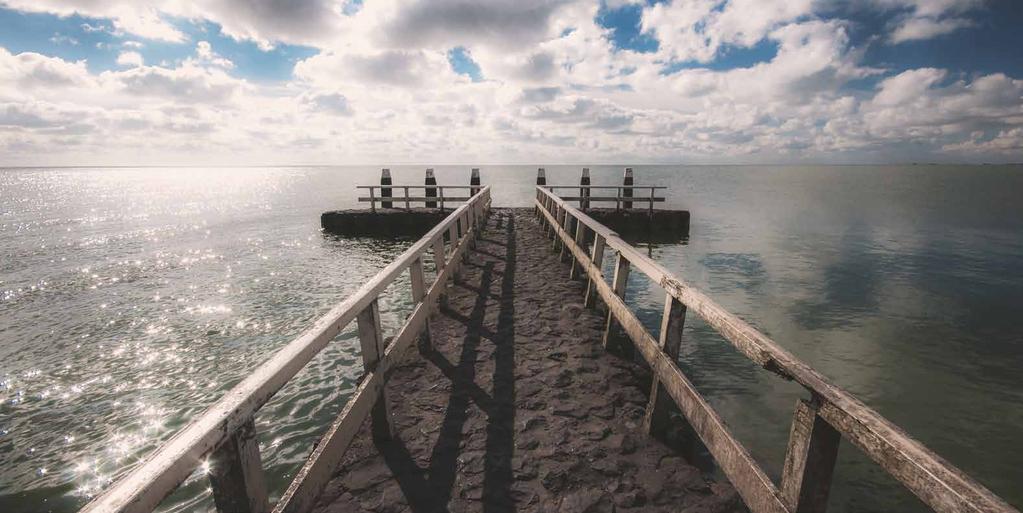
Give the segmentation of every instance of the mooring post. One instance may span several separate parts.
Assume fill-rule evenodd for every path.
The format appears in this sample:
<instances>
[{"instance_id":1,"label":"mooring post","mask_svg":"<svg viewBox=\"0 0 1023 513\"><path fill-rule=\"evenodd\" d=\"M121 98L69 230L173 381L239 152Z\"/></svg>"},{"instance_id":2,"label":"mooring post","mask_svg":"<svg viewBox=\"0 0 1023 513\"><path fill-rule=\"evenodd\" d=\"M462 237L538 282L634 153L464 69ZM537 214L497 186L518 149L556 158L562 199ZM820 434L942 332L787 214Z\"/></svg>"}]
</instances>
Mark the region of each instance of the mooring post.
<instances>
[{"instance_id":1,"label":"mooring post","mask_svg":"<svg viewBox=\"0 0 1023 513\"><path fill-rule=\"evenodd\" d=\"M633 168L625 168L623 182L622 197L625 198L633 198L633 189L630 187L634 185ZM624 209L631 209L633 205L632 201L623 201L622 205Z\"/></svg>"},{"instance_id":2,"label":"mooring post","mask_svg":"<svg viewBox=\"0 0 1023 513\"><path fill-rule=\"evenodd\" d=\"M591 261L598 269L602 269L605 244L605 237L599 233L595 233L591 257ZM589 308L593 308L596 304L596 296L597 298L596 287L592 278L588 280L587 290L584 301L584 307Z\"/></svg>"},{"instance_id":3,"label":"mooring post","mask_svg":"<svg viewBox=\"0 0 1023 513\"><path fill-rule=\"evenodd\" d=\"M479 168L472 168L470 178L470 197L475 195L481 190L480 173Z\"/></svg>"},{"instance_id":4,"label":"mooring post","mask_svg":"<svg viewBox=\"0 0 1023 513\"><path fill-rule=\"evenodd\" d=\"M381 186L388 186L392 185L392 180L390 170L386 168L382 169L380 181ZM392 189L389 187L381 187L381 197L384 198L384 197L388 198L392 197ZM393 204L389 201L381 201L381 208L392 208Z\"/></svg>"},{"instance_id":5,"label":"mooring post","mask_svg":"<svg viewBox=\"0 0 1023 513\"><path fill-rule=\"evenodd\" d=\"M378 300L375 299L357 315L358 330L364 367L367 373L377 369L386 349L383 339L379 311ZM382 387L380 394L376 399L371 412L372 424L371 428L373 439L379 441L386 441L392 438L394 432L391 420L390 407L386 387Z\"/></svg>"},{"instance_id":6,"label":"mooring post","mask_svg":"<svg viewBox=\"0 0 1023 513\"><path fill-rule=\"evenodd\" d=\"M216 507L218 512L265 513L270 511L266 485L258 447L254 421L251 417L247 422L241 425L230 438L213 453L211 460L209 477Z\"/></svg>"},{"instance_id":7,"label":"mooring post","mask_svg":"<svg viewBox=\"0 0 1023 513\"><path fill-rule=\"evenodd\" d=\"M434 175L434 169L429 167L426 171L424 185L430 186L431 185L437 185L436 179ZM434 186L433 188L426 188L424 196L429 198L430 197L437 197L437 190ZM436 208L438 203L428 201L424 203L426 208Z\"/></svg>"},{"instance_id":8,"label":"mooring post","mask_svg":"<svg viewBox=\"0 0 1023 513\"><path fill-rule=\"evenodd\" d=\"M630 261L619 252L617 255L614 275L612 285L613 292L624 301L626 295L627 283L630 270ZM624 350L624 343L619 340L615 343L611 340L622 338L617 336L618 325L613 313L609 308L607 315L603 337L603 346L605 350L616 351L620 349Z\"/></svg>"},{"instance_id":9,"label":"mooring post","mask_svg":"<svg viewBox=\"0 0 1023 513\"><path fill-rule=\"evenodd\" d=\"M686 312L686 306L671 294L666 293L665 303L662 316L659 340L659 347L672 361L676 361L679 355ZM676 405L654 373L651 390L644 420L644 429L650 434L658 438L663 438L670 424L670 413L678 410Z\"/></svg>"},{"instance_id":10,"label":"mooring post","mask_svg":"<svg viewBox=\"0 0 1023 513\"><path fill-rule=\"evenodd\" d=\"M792 513L825 513L841 434L818 415L817 400L810 402L798 399L790 431L790 439L783 468L780 490L783 502Z\"/></svg>"},{"instance_id":11,"label":"mooring post","mask_svg":"<svg viewBox=\"0 0 1023 513\"><path fill-rule=\"evenodd\" d=\"M584 188L580 188L580 208L584 210L589 209L589 201L590 191L589 187L591 184L590 179L589 168L583 168L580 180L580 186L587 186Z\"/></svg>"}]
</instances>

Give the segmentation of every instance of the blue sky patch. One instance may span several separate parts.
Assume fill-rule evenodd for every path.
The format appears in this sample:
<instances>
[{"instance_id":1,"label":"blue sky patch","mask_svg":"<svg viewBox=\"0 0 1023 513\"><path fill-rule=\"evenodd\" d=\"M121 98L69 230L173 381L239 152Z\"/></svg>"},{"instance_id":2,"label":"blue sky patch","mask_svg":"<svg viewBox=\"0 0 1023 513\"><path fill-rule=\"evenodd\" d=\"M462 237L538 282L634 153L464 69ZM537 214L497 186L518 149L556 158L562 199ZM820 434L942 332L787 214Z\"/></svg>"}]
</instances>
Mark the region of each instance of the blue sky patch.
<instances>
[{"instance_id":1,"label":"blue sky patch","mask_svg":"<svg viewBox=\"0 0 1023 513\"><path fill-rule=\"evenodd\" d=\"M483 78L480 67L471 57L467 50L463 47L457 47L448 51L447 56L452 68L456 73L468 76L475 82L480 82Z\"/></svg>"},{"instance_id":2,"label":"blue sky patch","mask_svg":"<svg viewBox=\"0 0 1023 513\"><path fill-rule=\"evenodd\" d=\"M218 24L203 21L195 22L185 19L167 18L185 37L185 41L179 43L144 39L128 34L115 33L111 21L73 15L64 17L48 14L26 13L0 8L0 45L12 53L34 52L71 61L86 60L89 71L93 73L123 68L116 63L118 55L126 51L139 52L147 65L175 66L186 59L194 56L198 41L208 41L214 52L232 61L236 67L230 71L233 75L256 82L276 82L291 79L295 63L318 53L314 48L293 45L279 44L269 51L262 51L255 42L237 41L223 34Z\"/></svg>"},{"instance_id":3,"label":"blue sky patch","mask_svg":"<svg viewBox=\"0 0 1023 513\"><path fill-rule=\"evenodd\" d=\"M609 9L605 2L601 6L596 17L596 22L601 26L611 30L611 41L616 49L630 50L643 53L653 52L657 51L659 44L657 40L649 35L640 33L640 27L643 6L636 4L627 5L614 9Z\"/></svg>"}]
</instances>

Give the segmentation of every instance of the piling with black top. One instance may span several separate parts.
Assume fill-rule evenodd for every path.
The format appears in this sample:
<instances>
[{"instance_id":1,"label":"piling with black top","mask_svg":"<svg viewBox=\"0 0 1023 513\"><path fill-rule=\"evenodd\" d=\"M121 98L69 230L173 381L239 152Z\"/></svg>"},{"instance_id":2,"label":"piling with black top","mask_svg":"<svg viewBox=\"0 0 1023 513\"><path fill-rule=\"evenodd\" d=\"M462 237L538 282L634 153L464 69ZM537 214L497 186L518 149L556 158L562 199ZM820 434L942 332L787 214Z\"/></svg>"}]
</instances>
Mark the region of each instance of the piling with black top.
<instances>
[{"instance_id":1,"label":"piling with black top","mask_svg":"<svg viewBox=\"0 0 1023 513\"><path fill-rule=\"evenodd\" d=\"M390 170L386 168L381 171L380 186L387 186L392 185ZM392 189L389 187L382 187L380 191L381 193L381 197L386 197L388 198L392 197ZM381 202L381 208L392 208L392 202L389 201Z\"/></svg>"},{"instance_id":2,"label":"piling with black top","mask_svg":"<svg viewBox=\"0 0 1023 513\"><path fill-rule=\"evenodd\" d=\"M431 185L435 186L437 183L432 167L426 170L424 185L430 186ZM425 197L437 197L437 190L435 187L425 188ZM424 203L426 208L437 208L437 202L432 202L428 201Z\"/></svg>"},{"instance_id":3,"label":"piling with black top","mask_svg":"<svg viewBox=\"0 0 1023 513\"><path fill-rule=\"evenodd\" d=\"M542 168L538 168L538 171L536 181L536 185L546 185L545 168L540 167Z\"/></svg>"},{"instance_id":4,"label":"piling with black top","mask_svg":"<svg viewBox=\"0 0 1023 513\"><path fill-rule=\"evenodd\" d=\"M633 168L625 168L623 183L624 186L634 186L633 172ZM633 190L630 188L622 188L622 197L633 198ZM634 204L630 201L623 201L622 206L626 209L631 209Z\"/></svg>"},{"instance_id":5,"label":"piling with black top","mask_svg":"<svg viewBox=\"0 0 1023 513\"><path fill-rule=\"evenodd\" d=\"M588 209L590 204L589 199L591 189L587 188L580 188L580 209ZM589 172L589 168L583 168L580 180L580 186L587 186L591 185Z\"/></svg>"},{"instance_id":6,"label":"piling with black top","mask_svg":"<svg viewBox=\"0 0 1023 513\"><path fill-rule=\"evenodd\" d=\"M479 168L472 168L471 172L470 181L470 186L475 186L470 188L470 196L477 194L480 190L480 184L481 186Z\"/></svg>"}]
</instances>

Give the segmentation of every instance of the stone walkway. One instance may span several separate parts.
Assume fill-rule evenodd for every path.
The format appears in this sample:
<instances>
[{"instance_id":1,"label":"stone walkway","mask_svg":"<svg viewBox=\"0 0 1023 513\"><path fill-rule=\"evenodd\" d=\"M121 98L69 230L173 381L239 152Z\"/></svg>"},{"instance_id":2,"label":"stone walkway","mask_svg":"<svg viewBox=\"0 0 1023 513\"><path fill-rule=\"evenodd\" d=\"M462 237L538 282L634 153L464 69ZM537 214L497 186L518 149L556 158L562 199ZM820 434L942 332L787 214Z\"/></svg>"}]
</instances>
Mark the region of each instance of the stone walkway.
<instances>
[{"instance_id":1,"label":"stone walkway","mask_svg":"<svg viewBox=\"0 0 1023 513\"><path fill-rule=\"evenodd\" d=\"M650 376L640 365L608 354L601 348L602 314L582 307L585 281L568 281L568 264L560 262L529 209L494 209L481 239L450 290L447 303L432 319L433 349L410 350L388 383L398 437L388 443L373 444L366 423L346 454L341 468L320 498L317 512L559 511L564 512L629 511L741 512L739 498L728 483L715 483L641 429Z\"/></svg>"}]
</instances>

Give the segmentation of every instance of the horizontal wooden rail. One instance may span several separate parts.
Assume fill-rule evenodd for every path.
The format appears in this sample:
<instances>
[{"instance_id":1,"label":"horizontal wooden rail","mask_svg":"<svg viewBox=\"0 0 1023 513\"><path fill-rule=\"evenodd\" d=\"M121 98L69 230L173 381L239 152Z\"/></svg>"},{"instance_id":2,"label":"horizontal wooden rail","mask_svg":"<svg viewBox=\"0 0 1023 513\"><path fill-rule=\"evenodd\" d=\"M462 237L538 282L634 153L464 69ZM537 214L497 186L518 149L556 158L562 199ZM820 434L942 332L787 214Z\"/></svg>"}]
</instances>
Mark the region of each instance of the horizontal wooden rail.
<instances>
[{"instance_id":1,"label":"horizontal wooden rail","mask_svg":"<svg viewBox=\"0 0 1023 513\"><path fill-rule=\"evenodd\" d=\"M665 186L610 185L544 185L537 185L552 194L558 189L565 189L578 190L579 196L557 196L564 201L578 201L580 207L584 210L588 209L592 202L615 203L615 210L624 208L631 210L633 203L646 203L648 211L652 214L654 203L666 202L666 197L656 196L656 191L669 188ZM593 196L593 190L615 190L615 196ZM637 190L648 190L650 194L643 196L636 196L632 193Z\"/></svg>"},{"instance_id":2,"label":"horizontal wooden rail","mask_svg":"<svg viewBox=\"0 0 1023 513\"><path fill-rule=\"evenodd\" d=\"M614 189L625 189L634 190L638 189L647 190L664 190L670 188L666 186L647 186L625 185L542 185L541 187L549 190L558 189L603 189L607 190Z\"/></svg>"},{"instance_id":3,"label":"horizontal wooden rail","mask_svg":"<svg viewBox=\"0 0 1023 513\"><path fill-rule=\"evenodd\" d=\"M439 207L443 212L446 203L459 203L469 201L480 189L480 185L451 185L447 186L437 185L378 185L356 186L356 189L370 190L370 196L357 197L358 202L369 202L372 211L376 212L377 202L388 208L395 203L404 203L404 210L411 210L412 203L422 203L427 207ZM470 196L445 197L444 192L447 189L466 190ZM424 194L420 196L411 196L409 190L423 190ZM394 189L403 190L403 196L392 196ZM380 196L376 195L379 190Z\"/></svg>"},{"instance_id":4,"label":"horizontal wooden rail","mask_svg":"<svg viewBox=\"0 0 1023 513\"><path fill-rule=\"evenodd\" d=\"M359 186L355 186L356 189L365 189L369 190L374 189L436 189L440 190L445 189L465 189L463 190L479 189L481 185L399 185L379 185Z\"/></svg>"},{"instance_id":5,"label":"horizontal wooden rail","mask_svg":"<svg viewBox=\"0 0 1023 513\"><path fill-rule=\"evenodd\" d=\"M253 427L254 414L334 338L357 317L366 373L358 389L321 441L274 511L307 511L335 466L338 455L330 450L344 451L361 422L371 413L382 409L386 414L386 398L382 391L387 369L396 362L412 340L421 334L447 282L457 270L467 247L471 245L491 206L491 190L487 185L452 213L351 295L316 321L314 325L284 347L200 415L84 508L85 513L150 512L212 454L211 482L218 510L222 512L264 512L269 509ZM438 273L427 294L416 301L413 311L389 347L383 347L376 298L406 270L411 271L413 284L422 279L422 260L427 250L433 250ZM389 422L387 416L374 414L374 433L383 433L390 427L375 425ZM449 250L444 252L444 233L449 233Z\"/></svg>"},{"instance_id":6,"label":"horizontal wooden rail","mask_svg":"<svg viewBox=\"0 0 1023 513\"><path fill-rule=\"evenodd\" d=\"M657 387L663 386L753 512L823 513L840 438L849 440L932 509L939 512L1018 513L1016 509L915 440L905 432L746 323L620 238L617 234L541 186L536 187L535 208L551 234L566 247L591 280L588 295L595 291L608 307L609 314L625 332L653 370L654 380L649 409L662 408L656 398ZM578 233L581 225L594 233L594 254L609 247L618 253L619 264L643 273L666 292L665 316L675 310L666 304L676 300L686 309L698 314L744 355L760 366L804 386L811 394L810 401L797 403L781 484L775 486L679 369L669 351L648 333L625 303L617 287L608 284L599 265L578 242L587 239ZM655 411L648 411L648 417L657 416ZM672 325L667 318L661 325Z\"/></svg>"}]
</instances>

